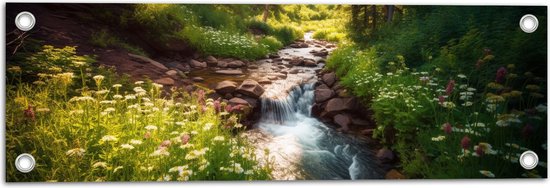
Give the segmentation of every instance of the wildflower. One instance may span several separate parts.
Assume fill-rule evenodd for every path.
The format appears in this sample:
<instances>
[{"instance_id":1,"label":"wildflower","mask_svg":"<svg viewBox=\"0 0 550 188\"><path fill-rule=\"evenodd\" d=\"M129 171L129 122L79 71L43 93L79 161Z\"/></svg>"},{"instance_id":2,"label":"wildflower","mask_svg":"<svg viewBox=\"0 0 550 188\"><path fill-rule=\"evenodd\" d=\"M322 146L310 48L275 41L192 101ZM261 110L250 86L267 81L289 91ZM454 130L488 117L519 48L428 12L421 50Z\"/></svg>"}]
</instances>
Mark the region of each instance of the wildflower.
<instances>
[{"instance_id":1,"label":"wildflower","mask_svg":"<svg viewBox=\"0 0 550 188\"><path fill-rule=\"evenodd\" d=\"M37 107L36 112L50 112L50 109L48 108L38 108Z\"/></svg>"},{"instance_id":2,"label":"wildflower","mask_svg":"<svg viewBox=\"0 0 550 188\"><path fill-rule=\"evenodd\" d=\"M150 155L151 157L160 156L169 156L170 154L167 150L167 148L165 147L160 147L160 148L156 150L152 153Z\"/></svg>"},{"instance_id":3,"label":"wildflower","mask_svg":"<svg viewBox=\"0 0 550 188\"><path fill-rule=\"evenodd\" d=\"M431 140L437 142L444 140L446 137L442 135L440 135L436 137L432 137Z\"/></svg>"},{"instance_id":4,"label":"wildflower","mask_svg":"<svg viewBox=\"0 0 550 188\"><path fill-rule=\"evenodd\" d=\"M21 73L22 71L22 69L18 66L12 66L8 68L8 71L14 73Z\"/></svg>"},{"instance_id":5,"label":"wildflower","mask_svg":"<svg viewBox=\"0 0 550 188\"><path fill-rule=\"evenodd\" d=\"M171 145L171 141L170 140L166 140L162 142L159 147L169 147Z\"/></svg>"},{"instance_id":6,"label":"wildflower","mask_svg":"<svg viewBox=\"0 0 550 188\"><path fill-rule=\"evenodd\" d=\"M489 154L494 155L498 153L494 150L493 150L491 145L487 143L481 142L478 145L474 146L475 154L473 155L480 156L481 156L485 154Z\"/></svg>"},{"instance_id":7,"label":"wildflower","mask_svg":"<svg viewBox=\"0 0 550 188\"><path fill-rule=\"evenodd\" d=\"M111 87L115 88L119 88L123 86L120 84L115 84Z\"/></svg>"},{"instance_id":8,"label":"wildflower","mask_svg":"<svg viewBox=\"0 0 550 188\"><path fill-rule=\"evenodd\" d=\"M439 104L442 105L445 101L445 97L441 95L441 96L438 97Z\"/></svg>"},{"instance_id":9,"label":"wildflower","mask_svg":"<svg viewBox=\"0 0 550 188\"><path fill-rule=\"evenodd\" d=\"M84 149L80 148L73 148L75 149L68 150L66 153L66 155L72 157L72 156L81 157L84 155L85 151Z\"/></svg>"},{"instance_id":10,"label":"wildflower","mask_svg":"<svg viewBox=\"0 0 550 188\"><path fill-rule=\"evenodd\" d=\"M449 109L455 108L456 106L454 103L449 101L450 102L443 102L442 106Z\"/></svg>"},{"instance_id":11,"label":"wildflower","mask_svg":"<svg viewBox=\"0 0 550 188\"><path fill-rule=\"evenodd\" d=\"M110 141L115 142L118 140L115 136L109 135L105 135L107 136L103 136L101 140L101 141L106 142L112 142Z\"/></svg>"},{"instance_id":12,"label":"wildflower","mask_svg":"<svg viewBox=\"0 0 550 188\"><path fill-rule=\"evenodd\" d=\"M507 72L506 68L502 67L501 67L497 70L495 82L500 83L502 83L503 82L505 77L507 73Z\"/></svg>"},{"instance_id":13,"label":"wildflower","mask_svg":"<svg viewBox=\"0 0 550 188\"><path fill-rule=\"evenodd\" d=\"M531 91L539 91L540 89L540 87L536 85L530 84L531 85L527 85L525 88Z\"/></svg>"},{"instance_id":14,"label":"wildflower","mask_svg":"<svg viewBox=\"0 0 550 188\"><path fill-rule=\"evenodd\" d=\"M455 81L451 79L452 80L449 80L448 84L447 82L446 90L445 90L447 95L450 95L451 94L453 90L455 85Z\"/></svg>"},{"instance_id":15,"label":"wildflower","mask_svg":"<svg viewBox=\"0 0 550 188\"><path fill-rule=\"evenodd\" d=\"M140 85L144 83L143 81L137 81L133 84L138 85Z\"/></svg>"},{"instance_id":16,"label":"wildflower","mask_svg":"<svg viewBox=\"0 0 550 188\"><path fill-rule=\"evenodd\" d=\"M510 92L510 95L513 97L520 97L522 94L522 92L515 90L514 90Z\"/></svg>"},{"instance_id":17,"label":"wildflower","mask_svg":"<svg viewBox=\"0 0 550 188\"><path fill-rule=\"evenodd\" d=\"M479 172L486 177L493 178L496 176L490 171L484 170L480 170Z\"/></svg>"},{"instance_id":18,"label":"wildflower","mask_svg":"<svg viewBox=\"0 0 550 188\"><path fill-rule=\"evenodd\" d=\"M123 144L122 143L121 148L130 150L134 149L134 146L133 146L129 144Z\"/></svg>"},{"instance_id":19,"label":"wildflower","mask_svg":"<svg viewBox=\"0 0 550 188\"><path fill-rule=\"evenodd\" d=\"M155 83L152 84L154 88L155 87L157 89L159 89L163 87L163 85Z\"/></svg>"},{"instance_id":20,"label":"wildflower","mask_svg":"<svg viewBox=\"0 0 550 188\"><path fill-rule=\"evenodd\" d=\"M136 98L136 96L132 94L127 95L125 96L125 100L137 99Z\"/></svg>"},{"instance_id":21,"label":"wildflower","mask_svg":"<svg viewBox=\"0 0 550 188\"><path fill-rule=\"evenodd\" d=\"M109 90L98 90L100 91L96 91L95 94L98 95L103 95L109 92Z\"/></svg>"},{"instance_id":22,"label":"wildflower","mask_svg":"<svg viewBox=\"0 0 550 188\"><path fill-rule=\"evenodd\" d=\"M462 74L459 74L456 76L462 79L466 79L467 78L466 75Z\"/></svg>"},{"instance_id":23,"label":"wildflower","mask_svg":"<svg viewBox=\"0 0 550 188\"><path fill-rule=\"evenodd\" d=\"M499 90L504 88L504 86L498 83L494 82L491 82L487 84L487 87L492 89Z\"/></svg>"},{"instance_id":24,"label":"wildflower","mask_svg":"<svg viewBox=\"0 0 550 188\"><path fill-rule=\"evenodd\" d=\"M112 97L115 99L121 99L124 97L121 95L117 95L119 94L115 95Z\"/></svg>"},{"instance_id":25,"label":"wildflower","mask_svg":"<svg viewBox=\"0 0 550 188\"><path fill-rule=\"evenodd\" d=\"M33 84L38 85L45 85L47 84L43 81L34 81Z\"/></svg>"},{"instance_id":26,"label":"wildflower","mask_svg":"<svg viewBox=\"0 0 550 188\"><path fill-rule=\"evenodd\" d=\"M103 168L107 168L107 163L105 162L97 162L93 164L92 167L95 168L99 168L99 167Z\"/></svg>"},{"instance_id":27,"label":"wildflower","mask_svg":"<svg viewBox=\"0 0 550 188\"><path fill-rule=\"evenodd\" d=\"M547 106L544 105L544 104L540 104L536 106L535 109L539 112L546 112L547 110Z\"/></svg>"},{"instance_id":28,"label":"wildflower","mask_svg":"<svg viewBox=\"0 0 550 188\"><path fill-rule=\"evenodd\" d=\"M507 68L511 70L515 68L515 64L509 64L508 63Z\"/></svg>"},{"instance_id":29,"label":"wildflower","mask_svg":"<svg viewBox=\"0 0 550 188\"><path fill-rule=\"evenodd\" d=\"M470 146L471 139L467 136L467 135L463 137L461 141L461 147L465 150L467 150Z\"/></svg>"},{"instance_id":30,"label":"wildflower","mask_svg":"<svg viewBox=\"0 0 550 188\"><path fill-rule=\"evenodd\" d=\"M529 94L531 95L530 96L534 98L544 98L544 95L540 93L534 92Z\"/></svg>"},{"instance_id":31,"label":"wildflower","mask_svg":"<svg viewBox=\"0 0 550 188\"><path fill-rule=\"evenodd\" d=\"M461 105L467 107L469 106L472 106L473 104L473 102L467 101Z\"/></svg>"},{"instance_id":32,"label":"wildflower","mask_svg":"<svg viewBox=\"0 0 550 188\"><path fill-rule=\"evenodd\" d=\"M187 134L183 134L181 137L181 142L183 145L187 144L190 138L191 137Z\"/></svg>"},{"instance_id":33,"label":"wildflower","mask_svg":"<svg viewBox=\"0 0 550 188\"><path fill-rule=\"evenodd\" d=\"M442 128L443 130L446 134L450 134L452 132L452 128L451 124L447 122L448 123L443 124Z\"/></svg>"},{"instance_id":34,"label":"wildflower","mask_svg":"<svg viewBox=\"0 0 550 188\"><path fill-rule=\"evenodd\" d=\"M100 75L97 75L92 78L94 79L96 83L100 83L104 80L104 76Z\"/></svg>"},{"instance_id":35,"label":"wildflower","mask_svg":"<svg viewBox=\"0 0 550 188\"><path fill-rule=\"evenodd\" d=\"M158 129L157 126L152 125L148 125L144 128L149 131L157 130Z\"/></svg>"},{"instance_id":36,"label":"wildflower","mask_svg":"<svg viewBox=\"0 0 550 188\"><path fill-rule=\"evenodd\" d=\"M130 139L130 144L137 145L143 144L142 143L142 141L140 140L132 139L131 141Z\"/></svg>"},{"instance_id":37,"label":"wildflower","mask_svg":"<svg viewBox=\"0 0 550 188\"><path fill-rule=\"evenodd\" d=\"M144 134L144 138L147 139L151 137L151 133L148 131Z\"/></svg>"},{"instance_id":38,"label":"wildflower","mask_svg":"<svg viewBox=\"0 0 550 188\"><path fill-rule=\"evenodd\" d=\"M35 119L35 113L33 109L33 106L32 105L28 105L27 107L28 108L24 110L24 116L28 118L29 118L34 121Z\"/></svg>"},{"instance_id":39,"label":"wildflower","mask_svg":"<svg viewBox=\"0 0 550 188\"><path fill-rule=\"evenodd\" d=\"M123 166L116 166L118 167L114 168L113 173L115 173L120 170L123 169Z\"/></svg>"},{"instance_id":40,"label":"wildflower","mask_svg":"<svg viewBox=\"0 0 550 188\"><path fill-rule=\"evenodd\" d=\"M203 130L204 130L207 131L205 130L210 130L211 128L214 124L210 123L206 123L203 128Z\"/></svg>"},{"instance_id":41,"label":"wildflower","mask_svg":"<svg viewBox=\"0 0 550 188\"><path fill-rule=\"evenodd\" d=\"M212 139L215 141L224 141L224 137L222 136L216 136L216 137Z\"/></svg>"}]
</instances>

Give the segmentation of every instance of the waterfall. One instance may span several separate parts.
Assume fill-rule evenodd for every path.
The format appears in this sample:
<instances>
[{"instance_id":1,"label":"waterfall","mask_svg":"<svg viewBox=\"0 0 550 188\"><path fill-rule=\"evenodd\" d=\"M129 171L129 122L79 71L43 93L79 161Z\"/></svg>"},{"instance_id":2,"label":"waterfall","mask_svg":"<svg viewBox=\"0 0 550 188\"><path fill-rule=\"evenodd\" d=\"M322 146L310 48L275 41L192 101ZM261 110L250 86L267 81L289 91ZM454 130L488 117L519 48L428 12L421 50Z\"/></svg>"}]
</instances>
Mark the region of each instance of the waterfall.
<instances>
[{"instance_id":1,"label":"waterfall","mask_svg":"<svg viewBox=\"0 0 550 188\"><path fill-rule=\"evenodd\" d=\"M311 107L313 103L314 97L314 83L308 83L301 86L296 86L291 89L286 97L275 98L271 97L265 97L261 99L262 105L261 109L262 115L262 121L275 123L282 124L285 122L292 121L296 120L298 114L304 115L309 117L311 112Z\"/></svg>"}]
</instances>

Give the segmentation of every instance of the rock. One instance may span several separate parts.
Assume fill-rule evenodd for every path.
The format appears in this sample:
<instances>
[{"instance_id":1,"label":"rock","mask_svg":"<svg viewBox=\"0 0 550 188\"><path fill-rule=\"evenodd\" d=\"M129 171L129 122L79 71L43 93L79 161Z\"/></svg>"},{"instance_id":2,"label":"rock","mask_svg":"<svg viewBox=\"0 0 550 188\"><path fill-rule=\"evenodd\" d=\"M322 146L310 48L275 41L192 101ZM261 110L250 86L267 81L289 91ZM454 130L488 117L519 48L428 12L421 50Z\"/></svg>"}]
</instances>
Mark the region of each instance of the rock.
<instances>
[{"instance_id":1,"label":"rock","mask_svg":"<svg viewBox=\"0 0 550 188\"><path fill-rule=\"evenodd\" d=\"M294 58L290 60L289 63L290 64L294 66L299 66L303 65L303 59L301 58Z\"/></svg>"},{"instance_id":2,"label":"rock","mask_svg":"<svg viewBox=\"0 0 550 188\"><path fill-rule=\"evenodd\" d=\"M224 70L218 70L214 72L218 74L231 75L241 75L243 74L242 70L238 69L228 69Z\"/></svg>"},{"instance_id":3,"label":"rock","mask_svg":"<svg viewBox=\"0 0 550 188\"><path fill-rule=\"evenodd\" d=\"M236 61L232 61L228 63L227 62L227 67L232 68L239 68L245 65L245 63L239 60L234 60Z\"/></svg>"},{"instance_id":4,"label":"rock","mask_svg":"<svg viewBox=\"0 0 550 188\"><path fill-rule=\"evenodd\" d=\"M235 105L243 105L247 106L251 104L247 103L249 102L245 100L237 97L233 97L235 98L231 98L229 101L230 104L234 106Z\"/></svg>"},{"instance_id":5,"label":"rock","mask_svg":"<svg viewBox=\"0 0 550 188\"><path fill-rule=\"evenodd\" d=\"M184 83L182 84L189 85L193 84L193 80L189 79L182 79L181 81Z\"/></svg>"},{"instance_id":6,"label":"rock","mask_svg":"<svg viewBox=\"0 0 550 188\"><path fill-rule=\"evenodd\" d=\"M379 149L376 155L382 162L389 162L393 161L395 157L392 151L386 148Z\"/></svg>"},{"instance_id":7,"label":"rock","mask_svg":"<svg viewBox=\"0 0 550 188\"><path fill-rule=\"evenodd\" d=\"M323 110L322 105L318 103L317 103L313 104L313 105L311 109L311 112L312 116L319 117L321 113Z\"/></svg>"},{"instance_id":8,"label":"rock","mask_svg":"<svg viewBox=\"0 0 550 188\"><path fill-rule=\"evenodd\" d=\"M295 66L291 64L284 64L282 65L288 68L291 68Z\"/></svg>"},{"instance_id":9,"label":"rock","mask_svg":"<svg viewBox=\"0 0 550 188\"><path fill-rule=\"evenodd\" d=\"M326 59L322 58L318 59L317 61L318 65L320 63L326 63Z\"/></svg>"},{"instance_id":10,"label":"rock","mask_svg":"<svg viewBox=\"0 0 550 188\"><path fill-rule=\"evenodd\" d=\"M259 79L258 82L258 83L263 84L271 84L272 82L270 79L263 77Z\"/></svg>"},{"instance_id":11,"label":"rock","mask_svg":"<svg viewBox=\"0 0 550 188\"><path fill-rule=\"evenodd\" d=\"M332 89L325 84L322 84L317 87L315 88L318 89Z\"/></svg>"},{"instance_id":12,"label":"rock","mask_svg":"<svg viewBox=\"0 0 550 188\"><path fill-rule=\"evenodd\" d=\"M217 65L217 66L222 68L226 68L228 63L227 62L227 61L222 60L218 60Z\"/></svg>"},{"instance_id":13,"label":"rock","mask_svg":"<svg viewBox=\"0 0 550 188\"><path fill-rule=\"evenodd\" d=\"M248 69L257 69L260 68L256 65L250 65L249 64Z\"/></svg>"},{"instance_id":14,"label":"rock","mask_svg":"<svg viewBox=\"0 0 550 188\"><path fill-rule=\"evenodd\" d=\"M358 126L364 127L368 127L370 124L370 122L366 120L358 118L352 118L352 124Z\"/></svg>"},{"instance_id":15,"label":"rock","mask_svg":"<svg viewBox=\"0 0 550 188\"><path fill-rule=\"evenodd\" d=\"M374 129L363 129L365 130L361 130L360 133L362 135L368 136L372 136L373 135ZM352 121L353 123L353 118Z\"/></svg>"},{"instance_id":16,"label":"rock","mask_svg":"<svg viewBox=\"0 0 550 188\"><path fill-rule=\"evenodd\" d=\"M272 59L276 58L280 58L281 57L277 54L269 54L268 57Z\"/></svg>"},{"instance_id":17,"label":"rock","mask_svg":"<svg viewBox=\"0 0 550 188\"><path fill-rule=\"evenodd\" d=\"M218 61L215 57L211 56L207 56L206 58L206 62L208 66L212 67L217 66L218 62Z\"/></svg>"},{"instance_id":18,"label":"rock","mask_svg":"<svg viewBox=\"0 0 550 188\"><path fill-rule=\"evenodd\" d=\"M293 48L300 48L300 44L296 43L291 44L289 46Z\"/></svg>"},{"instance_id":19,"label":"rock","mask_svg":"<svg viewBox=\"0 0 550 188\"><path fill-rule=\"evenodd\" d=\"M233 95L231 93L227 93L224 95L224 99L229 99L233 98Z\"/></svg>"},{"instance_id":20,"label":"rock","mask_svg":"<svg viewBox=\"0 0 550 188\"><path fill-rule=\"evenodd\" d=\"M303 61L303 66L310 67L316 67L317 65L318 64L314 61L308 59Z\"/></svg>"},{"instance_id":21,"label":"rock","mask_svg":"<svg viewBox=\"0 0 550 188\"><path fill-rule=\"evenodd\" d=\"M322 78L323 82L329 86L330 87L334 84L336 80L336 76L334 72L330 73L328 73L323 75Z\"/></svg>"},{"instance_id":22,"label":"rock","mask_svg":"<svg viewBox=\"0 0 550 188\"><path fill-rule=\"evenodd\" d=\"M142 62L149 63L163 70L168 70L168 68L162 64L147 57L142 56L129 53L128 52L128 56L132 59Z\"/></svg>"},{"instance_id":23,"label":"rock","mask_svg":"<svg viewBox=\"0 0 550 188\"><path fill-rule=\"evenodd\" d=\"M355 106L356 100L353 98L331 98L327 103L325 107L325 112L324 110L325 115L332 116L340 112L347 110L353 110Z\"/></svg>"},{"instance_id":24,"label":"rock","mask_svg":"<svg viewBox=\"0 0 550 188\"><path fill-rule=\"evenodd\" d=\"M270 75L275 76L281 79L286 79L287 77L287 75L282 73L273 73Z\"/></svg>"},{"instance_id":25,"label":"rock","mask_svg":"<svg viewBox=\"0 0 550 188\"><path fill-rule=\"evenodd\" d=\"M350 96L347 90L348 89L340 89L336 91L337 95L340 97L348 97Z\"/></svg>"},{"instance_id":26,"label":"rock","mask_svg":"<svg viewBox=\"0 0 550 188\"><path fill-rule=\"evenodd\" d=\"M255 81L250 79L245 79L237 89L237 93L238 92L243 94L254 98L258 98L263 94L265 90L264 89L259 83Z\"/></svg>"},{"instance_id":27,"label":"rock","mask_svg":"<svg viewBox=\"0 0 550 188\"><path fill-rule=\"evenodd\" d=\"M196 82L202 82L205 80L201 77L193 77L192 80Z\"/></svg>"},{"instance_id":28,"label":"rock","mask_svg":"<svg viewBox=\"0 0 550 188\"><path fill-rule=\"evenodd\" d=\"M248 103L252 108L256 108L257 105L258 107L258 99L253 98L249 97L244 97L243 99L248 102Z\"/></svg>"},{"instance_id":29,"label":"rock","mask_svg":"<svg viewBox=\"0 0 550 188\"><path fill-rule=\"evenodd\" d=\"M185 85L185 90L189 92L192 92L197 88L193 85L187 85L186 87Z\"/></svg>"},{"instance_id":30,"label":"rock","mask_svg":"<svg viewBox=\"0 0 550 188\"><path fill-rule=\"evenodd\" d=\"M333 120L337 125L341 126L342 130L343 131L347 131L349 130L349 126L351 123L351 119L349 115L347 114L338 114L334 116Z\"/></svg>"},{"instance_id":31,"label":"rock","mask_svg":"<svg viewBox=\"0 0 550 188\"><path fill-rule=\"evenodd\" d=\"M217 85L216 84L215 91L223 95L230 93L232 93L237 87L237 83L232 81L226 80L221 82L220 81Z\"/></svg>"},{"instance_id":32,"label":"rock","mask_svg":"<svg viewBox=\"0 0 550 188\"><path fill-rule=\"evenodd\" d=\"M308 44L304 43L300 43L299 46L301 48L307 48L310 46Z\"/></svg>"},{"instance_id":33,"label":"rock","mask_svg":"<svg viewBox=\"0 0 550 188\"><path fill-rule=\"evenodd\" d=\"M170 70L164 73L167 75L170 76L176 76L178 72L175 70Z\"/></svg>"},{"instance_id":34,"label":"rock","mask_svg":"<svg viewBox=\"0 0 550 188\"><path fill-rule=\"evenodd\" d=\"M335 95L334 91L330 89L316 89L314 92L315 98L315 102L317 103L321 103L331 98Z\"/></svg>"},{"instance_id":35,"label":"rock","mask_svg":"<svg viewBox=\"0 0 550 188\"><path fill-rule=\"evenodd\" d=\"M296 74L300 72L300 69L293 69L288 72L290 74Z\"/></svg>"},{"instance_id":36,"label":"rock","mask_svg":"<svg viewBox=\"0 0 550 188\"><path fill-rule=\"evenodd\" d=\"M390 170L390 171L386 173L385 178L388 179L406 179L406 177L400 173L400 172L394 169Z\"/></svg>"},{"instance_id":37,"label":"rock","mask_svg":"<svg viewBox=\"0 0 550 188\"><path fill-rule=\"evenodd\" d=\"M337 47L333 44L330 44L326 45L326 48L332 48Z\"/></svg>"},{"instance_id":38,"label":"rock","mask_svg":"<svg viewBox=\"0 0 550 188\"><path fill-rule=\"evenodd\" d=\"M166 85L174 85L175 83L175 81L171 78L167 77L163 77L165 78L162 78L154 80L154 82L159 84Z\"/></svg>"},{"instance_id":39,"label":"rock","mask_svg":"<svg viewBox=\"0 0 550 188\"><path fill-rule=\"evenodd\" d=\"M331 88L336 91L343 88L343 86L339 83L341 82L335 82L333 86Z\"/></svg>"},{"instance_id":40,"label":"rock","mask_svg":"<svg viewBox=\"0 0 550 188\"><path fill-rule=\"evenodd\" d=\"M328 55L328 51L324 50L325 51L321 50L323 51L317 51L312 53L312 55L317 56L323 57Z\"/></svg>"},{"instance_id":41,"label":"rock","mask_svg":"<svg viewBox=\"0 0 550 188\"><path fill-rule=\"evenodd\" d=\"M207 66L206 62L202 62L192 59L191 59L189 63L191 67L199 69L206 68Z\"/></svg>"}]
</instances>

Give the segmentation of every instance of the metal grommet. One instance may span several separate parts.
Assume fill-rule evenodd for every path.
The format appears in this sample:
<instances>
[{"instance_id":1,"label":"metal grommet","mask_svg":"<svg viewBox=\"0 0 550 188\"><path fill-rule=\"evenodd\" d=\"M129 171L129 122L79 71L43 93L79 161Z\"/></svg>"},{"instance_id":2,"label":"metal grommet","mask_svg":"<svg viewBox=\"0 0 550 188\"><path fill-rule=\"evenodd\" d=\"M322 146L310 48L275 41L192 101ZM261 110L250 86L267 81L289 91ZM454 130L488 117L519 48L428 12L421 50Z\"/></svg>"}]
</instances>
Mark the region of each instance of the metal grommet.
<instances>
[{"instance_id":1,"label":"metal grommet","mask_svg":"<svg viewBox=\"0 0 550 188\"><path fill-rule=\"evenodd\" d=\"M538 20L534 15L530 14L525 14L520 20L519 24L521 29L526 33L533 33L538 27Z\"/></svg>"},{"instance_id":2,"label":"metal grommet","mask_svg":"<svg viewBox=\"0 0 550 188\"><path fill-rule=\"evenodd\" d=\"M34 157L31 155L27 153L23 153L18 156L15 161L15 165L18 171L22 172L23 173L27 173L33 170L35 166L36 163Z\"/></svg>"},{"instance_id":3,"label":"metal grommet","mask_svg":"<svg viewBox=\"0 0 550 188\"><path fill-rule=\"evenodd\" d=\"M25 11L23 11L18 14L15 19L15 23L17 28L23 31L27 31L31 30L34 26L36 22L34 15L32 13Z\"/></svg>"},{"instance_id":4,"label":"metal grommet","mask_svg":"<svg viewBox=\"0 0 550 188\"><path fill-rule=\"evenodd\" d=\"M528 150L530 151L526 151L520 156L519 161L520 165L525 169L530 170L535 168L538 164L539 159L538 158L537 154L535 152Z\"/></svg>"}]
</instances>

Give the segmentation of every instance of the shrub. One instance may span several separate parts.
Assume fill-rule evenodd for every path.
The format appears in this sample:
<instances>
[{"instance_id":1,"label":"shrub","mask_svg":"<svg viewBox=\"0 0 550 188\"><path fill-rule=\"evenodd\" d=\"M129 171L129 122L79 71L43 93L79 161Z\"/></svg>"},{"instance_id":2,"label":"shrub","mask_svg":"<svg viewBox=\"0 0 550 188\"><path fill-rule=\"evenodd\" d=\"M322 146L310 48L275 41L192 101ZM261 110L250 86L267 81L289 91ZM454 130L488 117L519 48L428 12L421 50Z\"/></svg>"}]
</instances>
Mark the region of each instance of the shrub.
<instances>
[{"instance_id":1,"label":"shrub","mask_svg":"<svg viewBox=\"0 0 550 188\"><path fill-rule=\"evenodd\" d=\"M249 19L251 20L247 21L247 28L252 30L256 30L260 31L264 34L266 34L271 33L272 29L270 25L258 19Z\"/></svg>"},{"instance_id":2,"label":"shrub","mask_svg":"<svg viewBox=\"0 0 550 188\"><path fill-rule=\"evenodd\" d=\"M266 36L268 37L263 37L259 42L259 44L267 45L270 52L275 52L283 47L283 44L274 37L272 36Z\"/></svg>"},{"instance_id":3,"label":"shrub","mask_svg":"<svg viewBox=\"0 0 550 188\"><path fill-rule=\"evenodd\" d=\"M293 42L298 39L302 38L303 37L303 33L302 31L290 26L274 26L270 34L271 35L275 37L285 45L287 45Z\"/></svg>"},{"instance_id":4,"label":"shrub","mask_svg":"<svg viewBox=\"0 0 550 188\"><path fill-rule=\"evenodd\" d=\"M94 45L104 48L109 47L119 47L125 49L129 52L135 54L141 55L143 56L147 56L146 52L142 49L136 46L131 45L110 34L106 29L103 29L98 32L93 33L91 37L90 42Z\"/></svg>"}]
</instances>

